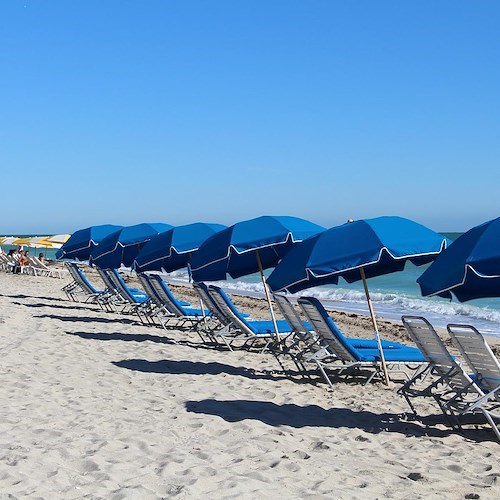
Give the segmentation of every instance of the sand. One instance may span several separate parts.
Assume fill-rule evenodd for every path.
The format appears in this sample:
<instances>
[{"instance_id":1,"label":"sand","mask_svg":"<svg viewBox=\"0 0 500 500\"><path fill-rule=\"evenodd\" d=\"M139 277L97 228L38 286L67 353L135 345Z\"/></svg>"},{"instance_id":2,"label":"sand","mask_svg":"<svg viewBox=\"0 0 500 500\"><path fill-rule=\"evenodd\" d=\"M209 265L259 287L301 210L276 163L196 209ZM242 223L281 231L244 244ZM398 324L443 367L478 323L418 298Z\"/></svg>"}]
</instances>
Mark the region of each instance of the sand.
<instances>
[{"instance_id":1,"label":"sand","mask_svg":"<svg viewBox=\"0 0 500 500\"><path fill-rule=\"evenodd\" d=\"M500 446L487 426L472 427L462 433L449 428L434 405L422 402L419 407L424 414L423 423L408 418L406 403L392 389L377 382L365 387L355 382L338 382L332 392L320 379L306 383L283 376L273 355L242 351L229 352L202 345L196 335L138 325L133 317L101 312L96 306L68 302L60 289L67 280L0 273L0 478L0 498L139 498L241 498L500 498ZM368 334L368 319L346 314L337 317L350 334ZM384 322L381 330L388 337L405 338L401 326ZM252 299L238 299L257 317L265 312L265 305Z\"/></svg>"}]
</instances>

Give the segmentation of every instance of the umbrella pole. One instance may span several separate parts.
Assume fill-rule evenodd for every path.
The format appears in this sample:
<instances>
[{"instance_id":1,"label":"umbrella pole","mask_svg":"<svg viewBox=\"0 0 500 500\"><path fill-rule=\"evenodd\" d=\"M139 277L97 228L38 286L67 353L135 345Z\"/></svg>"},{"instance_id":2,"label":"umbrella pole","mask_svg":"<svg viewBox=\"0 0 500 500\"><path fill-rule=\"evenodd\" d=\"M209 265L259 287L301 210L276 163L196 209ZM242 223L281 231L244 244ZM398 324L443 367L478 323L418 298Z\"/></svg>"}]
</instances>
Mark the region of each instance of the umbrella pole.
<instances>
[{"instance_id":1,"label":"umbrella pole","mask_svg":"<svg viewBox=\"0 0 500 500\"><path fill-rule=\"evenodd\" d=\"M276 319L272 305L271 299L265 278L259 252L260 251L256 250L256 256L261 278L263 285L271 316L271 317L275 331L276 342L280 345L279 343L280 341L278 328Z\"/></svg>"},{"instance_id":2,"label":"umbrella pole","mask_svg":"<svg viewBox=\"0 0 500 500\"><path fill-rule=\"evenodd\" d=\"M360 272L363 283L365 294L367 301L372 322L374 329L381 361L385 382L387 386L390 383L386 364L381 342L380 336L374 311L368 287L365 274L363 267L360 267Z\"/></svg>"}]
</instances>

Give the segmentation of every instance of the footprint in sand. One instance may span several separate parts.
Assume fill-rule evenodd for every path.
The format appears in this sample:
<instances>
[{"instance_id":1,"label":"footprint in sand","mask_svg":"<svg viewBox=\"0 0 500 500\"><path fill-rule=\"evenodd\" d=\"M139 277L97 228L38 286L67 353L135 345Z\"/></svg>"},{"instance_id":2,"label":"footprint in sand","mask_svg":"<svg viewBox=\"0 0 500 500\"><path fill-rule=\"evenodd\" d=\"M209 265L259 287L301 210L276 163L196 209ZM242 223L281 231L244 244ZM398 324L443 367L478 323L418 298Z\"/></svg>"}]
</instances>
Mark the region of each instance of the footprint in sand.
<instances>
[{"instance_id":1,"label":"footprint in sand","mask_svg":"<svg viewBox=\"0 0 500 500\"><path fill-rule=\"evenodd\" d=\"M312 443L311 448L314 450L329 450L330 448L329 446L322 441L316 441Z\"/></svg>"},{"instance_id":2,"label":"footprint in sand","mask_svg":"<svg viewBox=\"0 0 500 500\"><path fill-rule=\"evenodd\" d=\"M309 459L311 456L305 452L301 450L295 450L293 453L295 456L301 459Z\"/></svg>"}]
</instances>

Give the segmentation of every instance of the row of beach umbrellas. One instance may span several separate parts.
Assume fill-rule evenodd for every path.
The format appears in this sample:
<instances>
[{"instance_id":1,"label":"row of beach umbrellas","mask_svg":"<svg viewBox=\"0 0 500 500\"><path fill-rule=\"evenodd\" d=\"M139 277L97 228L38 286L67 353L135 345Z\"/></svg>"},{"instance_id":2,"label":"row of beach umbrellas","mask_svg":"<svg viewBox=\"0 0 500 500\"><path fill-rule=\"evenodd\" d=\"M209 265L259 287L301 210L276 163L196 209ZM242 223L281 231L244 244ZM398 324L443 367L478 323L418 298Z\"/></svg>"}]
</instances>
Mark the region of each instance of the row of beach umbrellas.
<instances>
[{"instance_id":1,"label":"row of beach umbrellas","mask_svg":"<svg viewBox=\"0 0 500 500\"><path fill-rule=\"evenodd\" d=\"M6 236L0 237L0 245L23 246L38 248L43 248L60 249L65 242L70 238L70 234L57 234L55 235L22 237L10 236Z\"/></svg>"},{"instance_id":2,"label":"row of beach umbrellas","mask_svg":"<svg viewBox=\"0 0 500 500\"><path fill-rule=\"evenodd\" d=\"M155 270L170 272L187 267L194 281L224 280L228 275L234 278L260 272L272 319L278 332L269 290L295 292L323 284L337 284L340 277L351 283L359 280L363 283L376 338L380 342L380 338L367 283L368 278L403 270L407 260L418 266L436 260L418 280L423 294L451 297L451 291L460 300L500 295L500 221L495 219L470 230L452 244L445 237L415 222L399 217L390 216L354 221L328 229L301 218L278 216L263 216L226 227L218 224L197 223L174 227L167 224L141 224L126 227L106 225L87 228L75 232L58 253L59 258L86 260L101 268L117 268L124 265L140 272ZM264 269L275 268L267 280L264 276Z\"/></svg>"}]
</instances>

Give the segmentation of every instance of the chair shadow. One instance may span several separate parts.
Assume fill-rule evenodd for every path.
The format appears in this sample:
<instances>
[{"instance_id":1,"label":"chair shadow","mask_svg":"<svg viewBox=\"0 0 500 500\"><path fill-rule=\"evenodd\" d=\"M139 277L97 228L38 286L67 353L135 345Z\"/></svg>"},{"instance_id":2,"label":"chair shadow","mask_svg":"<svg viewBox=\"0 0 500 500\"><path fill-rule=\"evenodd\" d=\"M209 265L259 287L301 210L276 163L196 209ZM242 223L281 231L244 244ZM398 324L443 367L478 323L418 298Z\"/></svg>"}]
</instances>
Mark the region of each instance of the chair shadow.
<instances>
[{"instance_id":1,"label":"chair shadow","mask_svg":"<svg viewBox=\"0 0 500 500\"><path fill-rule=\"evenodd\" d=\"M43 297L20 294L12 295L4 294L0 294L0 296L8 298L19 299L37 299L54 301L61 302L66 302L66 300L61 298L49 297Z\"/></svg>"},{"instance_id":2,"label":"chair shadow","mask_svg":"<svg viewBox=\"0 0 500 500\"><path fill-rule=\"evenodd\" d=\"M48 304L42 303L32 304L17 302L12 303L16 305L21 305L26 307L37 308L48 307L57 309L70 310L81 310L96 311L100 310L95 307L89 307L89 305L78 304L72 305Z\"/></svg>"},{"instance_id":3,"label":"chair shadow","mask_svg":"<svg viewBox=\"0 0 500 500\"><path fill-rule=\"evenodd\" d=\"M147 334L126 334L119 332L98 333L84 332L74 332L66 331L65 334L70 335L77 336L84 339L107 341L121 341L142 342L146 341L163 344L175 344L176 342L171 338Z\"/></svg>"},{"instance_id":4,"label":"chair shadow","mask_svg":"<svg viewBox=\"0 0 500 500\"><path fill-rule=\"evenodd\" d=\"M268 401L234 400L224 400L206 399L198 401L186 401L185 407L188 412L218 416L231 423L249 419L257 420L271 426L287 426L295 428L312 427L359 429L374 434L378 434L382 432L392 432L415 437L431 437L442 438L459 432L451 428L443 430L432 426L438 424L448 425L445 417L441 415L426 416L412 421L405 418L405 414L390 413L386 412L376 413L367 410L355 411L348 408L334 408L325 409L316 405L301 406L294 404L278 404ZM495 440L495 436L488 430L468 429L460 432L466 437L474 441L488 441Z\"/></svg>"},{"instance_id":5,"label":"chair shadow","mask_svg":"<svg viewBox=\"0 0 500 500\"><path fill-rule=\"evenodd\" d=\"M56 319L65 322L78 322L93 323L116 324L117 322L127 324L136 324L141 325L140 321L125 318L121 315L119 319L115 318L93 317L71 316L63 316L52 314L41 314L33 317L42 318L47 318Z\"/></svg>"},{"instance_id":6,"label":"chair shadow","mask_svg":"<svg viewBox=\"0 0 500 500\"><path fill-rule=\"evenodd\" d=\"M266 372L259 372L253 369L244 367L239 367L217 362L207 362L183 360L170 360L150 361L143 359L128 359L115 362L112 362L115 366L126 369L148 373L170 374L177 375L181 374L196 375L215 375L226 374L244 377L255 380L285 380L287 376Z\"/></svg>"}]
</instances>

